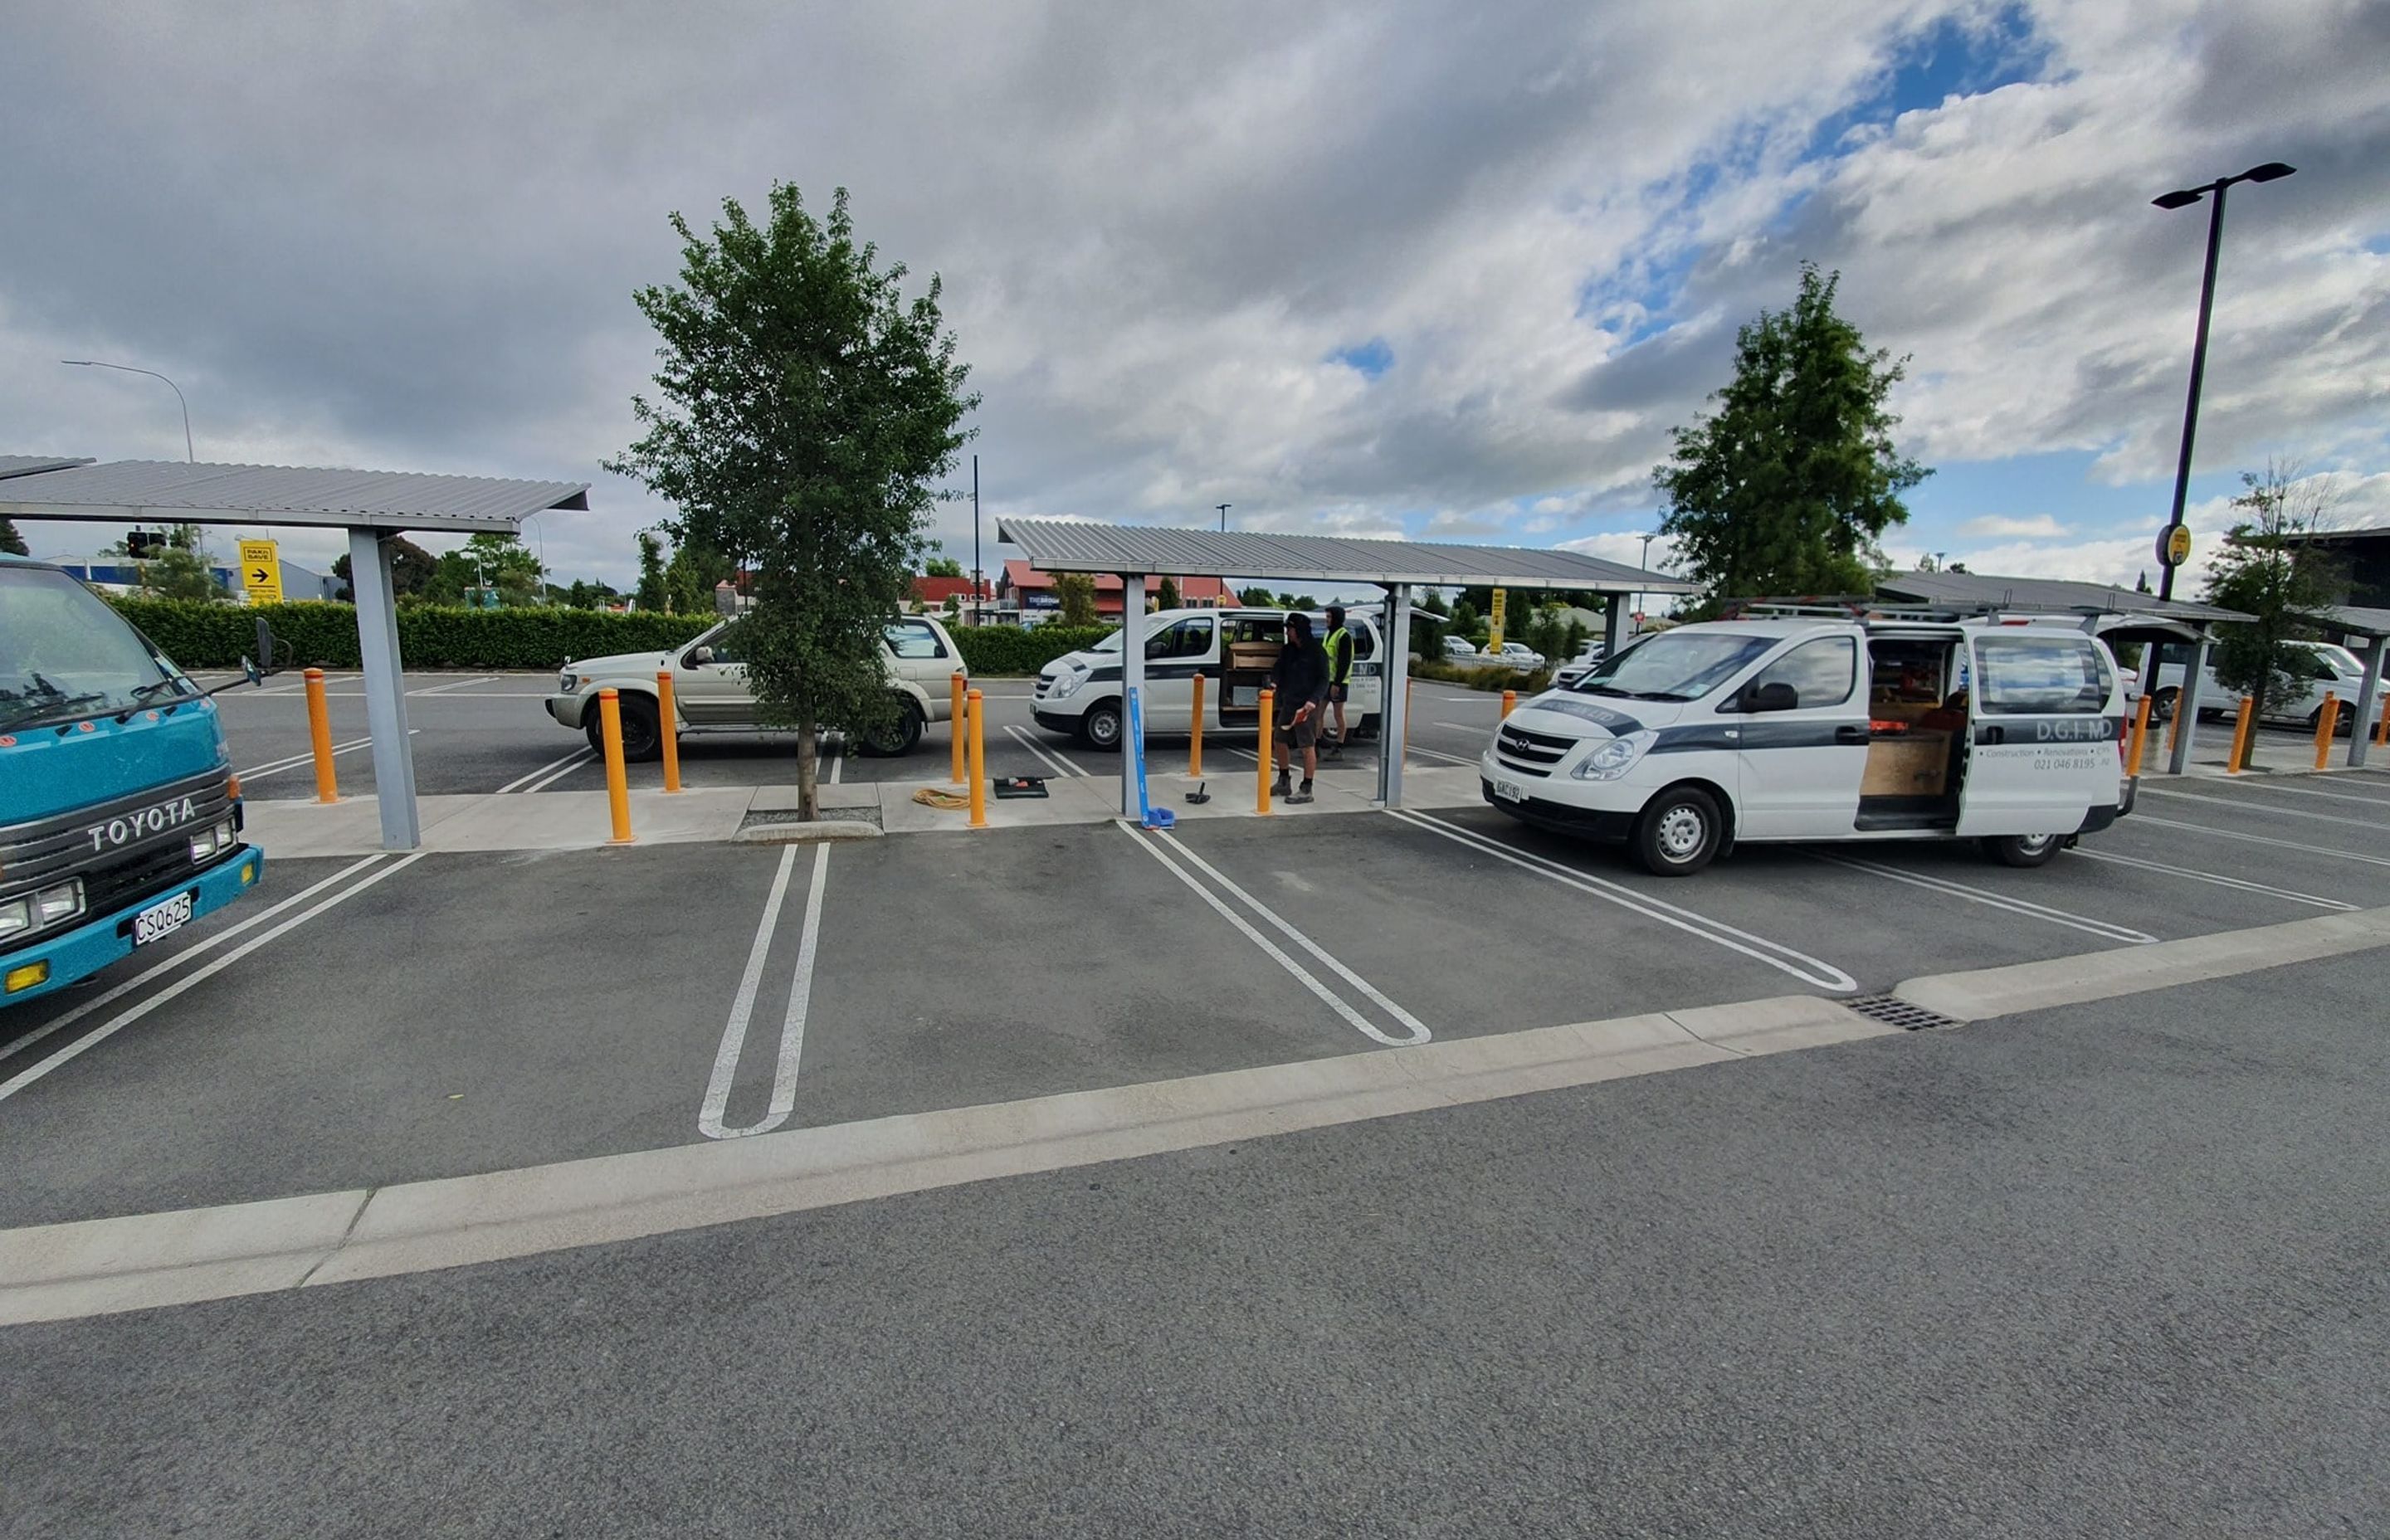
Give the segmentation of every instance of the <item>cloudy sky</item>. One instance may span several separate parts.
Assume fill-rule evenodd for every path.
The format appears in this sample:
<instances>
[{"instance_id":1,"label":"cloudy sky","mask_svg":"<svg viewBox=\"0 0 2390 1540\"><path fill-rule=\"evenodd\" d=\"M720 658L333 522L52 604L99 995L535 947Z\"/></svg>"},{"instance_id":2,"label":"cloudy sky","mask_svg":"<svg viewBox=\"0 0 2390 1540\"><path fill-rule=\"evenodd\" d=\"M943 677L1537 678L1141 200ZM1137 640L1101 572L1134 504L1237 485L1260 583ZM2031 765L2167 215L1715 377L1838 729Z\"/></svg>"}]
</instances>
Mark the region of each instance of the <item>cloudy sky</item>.
<instances>
[{"instance_id":1,"label":"cloudy sky","mask_svg":"<svg viewBox=\"0 0 2390 1540\"><path fill-rule=\"evenodd\" d=\"M1654 516L1650 470L1725 373L1736 325L1791 298L1803 258L1842 270L1844 313L1912 365L1897 399L1905 447L1937 468L1888 545L1904 565L1931 551L1992 571L2135 580L2169 498L2205 228L2205 208L2162 213L2151 196L2278 159L2299 174L2232 194L2193 493L2195 527L2216 527L2239 471L2283 456L2332 481L2348 521L2390 520L2390 13L2381 0L2063 0L2013 6L1903 0L1255 4L593 5L511 0L356 6L34 1L11 7L0 83L0 452L179 458L181 422L164 385L56 361L87 356L161 369L183 386L202 459L443 470L591 481L594 513L545 515L533 528L557 577L631 577L634 531L665 512L598 462L627 443L653 348L630 290L675 272L669 210L698 219L791 180L820 206L843 184L864 233L921 275L936 270L983 404L976 419L986 510L1192 525L1227 501L1239 526L1558 544L1633 558ZM81 552L119 532L55 524L26 529L39 554ZM969 559L969 503L941 516L949 550ZM289 535L286 555L322 562L335 547Z\"/></svg>"}]
</instances>

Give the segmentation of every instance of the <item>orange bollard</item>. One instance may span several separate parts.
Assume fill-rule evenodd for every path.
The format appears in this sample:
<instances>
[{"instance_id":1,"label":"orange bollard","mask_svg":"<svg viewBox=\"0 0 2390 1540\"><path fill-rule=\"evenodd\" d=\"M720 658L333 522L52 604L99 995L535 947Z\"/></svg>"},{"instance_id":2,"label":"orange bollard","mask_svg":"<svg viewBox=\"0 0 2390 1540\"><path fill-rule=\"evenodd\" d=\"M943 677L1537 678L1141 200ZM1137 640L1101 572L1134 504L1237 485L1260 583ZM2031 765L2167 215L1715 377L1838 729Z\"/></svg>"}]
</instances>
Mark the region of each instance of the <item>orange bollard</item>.
<instances>
[{"instance_id":1,"label":"orange bollard","mask_svg":"<svg viewBox=\"0 0 2390 1540\"><path fill-rule=\"evenodd\" d=\"M1201 750L1206 683L1205 676L1199 671L1192 677L1191 725L1190 733L1189 778L1201 777Z\"/></svg>"},{"instance_id":2,"label":"orange bollard","mask_svg":"<svg viewBox=\"0 0 2390 1540\"><path fill-rule=\"evenodd\" d=\"M303 672L306 706L309 721L316 789L319 802L330 803L338 801L332 743L323 670L310 667Z\"/></svg>"},{"instance_id":3,"label":"orange bollard","mask_svg":"<svg viewBox=\"0 0 2390 1540\"><path fill-rule=\"evenodd\" d=\"M1260 731L1259 740L1261 751L1257 767L1257 790L1256 810L1258 815L1270 815L1272 808L1271 789L1275 747L1273 716L1275 694L1274 689L1265 688L1259 694Z\"/></svg>"},{"instance_id":4,"label":"orange bollard","mask_svg":"<svg viewBox=\"0 0 2390 1540\"><path fill-rule=\"evenodd\" d=\"M967 755L965 738L968 710L966 697L967 680L965 673L957 668L951 675L951 754L950 779L953 784L961 785L966 781Z\"/></svg>"},{"instance_id":5,"label":"orange bollard","mask_svg":"<svg viewBox=\"0 0 2390 1540\"><path fill-rule=\"evenodd\" d=\"M611 844L625 844L633 841L627 790L627 780L621 737L619 692L610 687L599 692L601 729L611 825Z\"/></svg>"},{"instance_id":6,"label":"orange bollard","mask_svg":"<svg viewBox=\"0 0 2390 1540\"><path fill-rule=\"evenodd\" d=\"M682 789L677 751L676 711L673 675L669 670L659 670L657 674L659 726L664 789L667 793L677 793Z\"/></svg>"},{"instance_id":7,"label":"orange bollard","mask_svg":"<svg viewBox=\"0 0 2390 1540\"><path fill-rule=\"evenodd\" d=\"M2255 725L2254 714L2255 701L2253 697L2243 696L2240 704L2230 750L2228 757L2227 775L2242 774L2251 751L2251 739Z\"/></svg>"},{"instance_id":8,"label":"orange bollard","mask_svg":"<svg viewBox=\"0 0 2390 1540\"><path fill-rule=\"evenodd\" d=\"M1506 689L1502 692L1501 702L1501 716L1506 719L1515 710L1516 700L1516 691L1512 689Z\"/></svg>"},{"instance_id":9,"label":"orange bollard","mask_svg":"<svg viewBox=\"0 0 2390 1540\"><path fill-rule=\"evenodd\" d=\"M970 688L967 693L967 712L969 720L969 827L979 829L987 827L985 800L986 796L983 733L983 694L978 688Z\"/></svg>"},{"instance_id":10,"label":"orange bollard","mask_svg":"<svg viewBox=\"0 0 2390 1540\"><path fill-rule=\"evenodd\" d=\"M2374 734L2374 743L2378 746L2390 746L2390 696L2385 696L2382 716Z\"/></svg>"},{"instance_id":11,"label":"orange bollard","mask_svg":"<svg viewBox=\"0 0 2390 1540\"><path fill-rule=\"evenodd\" d=\"M2340 704L2336 693L2328 691L2319 713L2314 768L2319 771L2327 769L2330 751L2337 731Z\"/></svg>"},{"instance_id":12,"label":"orange bollard","mask_svg":"<svg viewBox=\"0 0 2390 1540\"><path fill-rule=\"evenodd\" d=\"M2131 730L2130 744L2127 763L2127 776L2136 780L2140 776L2149 725L2153 705L2152 698L2144 695L2139 701Z\"/></svg>"}]
</instances>

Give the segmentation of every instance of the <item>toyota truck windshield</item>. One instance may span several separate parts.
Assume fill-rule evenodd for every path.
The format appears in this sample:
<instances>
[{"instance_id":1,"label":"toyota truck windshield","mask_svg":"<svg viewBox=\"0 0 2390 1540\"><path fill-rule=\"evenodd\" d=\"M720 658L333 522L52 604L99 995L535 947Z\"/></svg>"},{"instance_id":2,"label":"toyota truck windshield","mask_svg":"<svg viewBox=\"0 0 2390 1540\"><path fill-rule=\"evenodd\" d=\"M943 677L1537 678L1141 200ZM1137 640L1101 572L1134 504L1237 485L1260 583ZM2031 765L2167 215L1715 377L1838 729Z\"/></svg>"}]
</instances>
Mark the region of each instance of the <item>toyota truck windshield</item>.
<instances>
[{"instance_id":1,"label":"toyota truck windshield","mask_svg":"<svg viewBox=\"0 0 2390 1540\"><path fill-rule=\"evenodd\" d=\"M1604 660L1570 688L1579 693L1644 699L1691 700L1707 694L1775 643L1776 637L1719 632L1670 632L1652 635Z\"/></svg>"},{"instance_id":2,"label":"toyota truck windshield","mask_svg":"<svg viewBox=\"0 0 2390 1540\"><path fill-rule=\"evenodd\" d=\"M188 692L191 687L147 645L136 631L88 588L67 574L49 569L0 564L0 731L129 710Z\"/></svg>"}]
</instances>

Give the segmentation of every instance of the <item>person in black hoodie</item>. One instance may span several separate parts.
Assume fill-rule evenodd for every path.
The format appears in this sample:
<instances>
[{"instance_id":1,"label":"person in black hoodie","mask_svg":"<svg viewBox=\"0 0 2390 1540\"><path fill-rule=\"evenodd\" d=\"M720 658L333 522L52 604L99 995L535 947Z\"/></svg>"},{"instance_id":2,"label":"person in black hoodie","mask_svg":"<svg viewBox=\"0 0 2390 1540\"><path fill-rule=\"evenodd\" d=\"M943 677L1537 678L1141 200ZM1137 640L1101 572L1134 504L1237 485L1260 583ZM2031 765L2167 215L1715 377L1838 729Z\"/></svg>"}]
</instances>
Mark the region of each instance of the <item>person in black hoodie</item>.
<instances>
[{"instance_id":1,"label":"person in black hoodie","mask_svg":"<svg viewBox=\"0 0 2390 1540\"><path fill-rule=\"evenodd\" d=\"M1329 666L1326 653L1312 635L1308 616L1298 613L1286 616L1285 644L1272 670L1276 723L1274 755L1277 775L1273 793L1293 804L1312 802L1317 755L1317 741L1320 720L1329 694ZM1299 789L1290 789L1291 758L1299 748L1304 774Z\"/></svg>"}]
</instances>

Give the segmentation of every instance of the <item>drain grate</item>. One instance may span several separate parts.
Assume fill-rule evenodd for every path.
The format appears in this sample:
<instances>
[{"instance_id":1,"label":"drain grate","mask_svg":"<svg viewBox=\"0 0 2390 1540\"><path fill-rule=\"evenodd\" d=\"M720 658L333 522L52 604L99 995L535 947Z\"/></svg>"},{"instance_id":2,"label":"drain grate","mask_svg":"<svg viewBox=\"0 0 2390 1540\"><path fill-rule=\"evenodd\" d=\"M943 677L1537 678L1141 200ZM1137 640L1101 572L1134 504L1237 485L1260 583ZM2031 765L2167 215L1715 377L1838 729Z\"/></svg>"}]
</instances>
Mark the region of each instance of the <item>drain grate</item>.
<instances>
[{"instance_id":1,"label":"drain grate","mask_svg":"<svg viewBox=\"0 0 2390 1540\"><path fill-rule=\"evenodd\" d=\"M1954 1029L1964 1025L1961 1021L1890 995L1881 995L1850 999L1841 1002L1845 1007L1860 1015L1908 1031Z\"/></svg>"}]
</instances>

